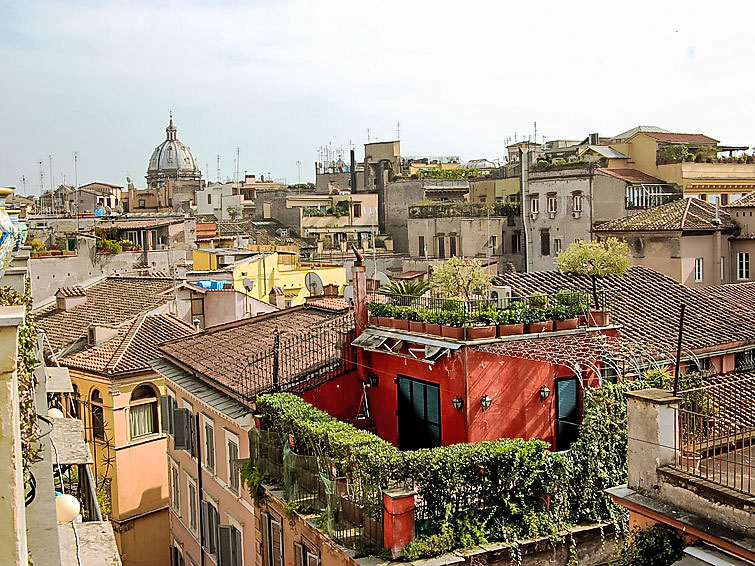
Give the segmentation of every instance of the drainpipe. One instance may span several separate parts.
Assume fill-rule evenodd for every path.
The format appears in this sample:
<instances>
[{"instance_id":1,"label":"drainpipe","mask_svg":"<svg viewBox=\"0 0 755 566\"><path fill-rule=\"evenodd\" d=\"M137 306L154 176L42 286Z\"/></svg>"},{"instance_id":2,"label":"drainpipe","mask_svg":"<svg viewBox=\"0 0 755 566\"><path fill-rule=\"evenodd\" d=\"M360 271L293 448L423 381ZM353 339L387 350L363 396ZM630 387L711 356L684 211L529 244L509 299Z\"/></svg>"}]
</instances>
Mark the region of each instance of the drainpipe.
<instances>
[{"instance_id":1,"label":"drainpipe","mask_svg":"<svg viewBox=\"0 0 755 566\"><path fill-rule=\"evenodd\" d=\"M354 308L356 332L357 336L361 335L362 331L367 327L367 307L366 270L363 264L361 256L355 251L357 256L352 268L354 297Z\"/></svg>"},{"instance_id":2,"label":"drainpipe","mask_svg":"<svg viewBox=\"0 0 755 566\"><path fill-rule=\"evenodd\" d=\"M524 237L524 260L525 272L529 273L533 271L531 264L531 259L532 255L529 248L530 244L528 216L527 208L529 191L528 168L528 156L527 151L520 147L521 178L522 192L521 212L522 216L522 222Z\"/></svg>"},{"instance_id":3,"label":"drainpipe","mask_svg":"<svg viewBox=\"0 0 755 566\"><path fill-rule=\"evenodd\" d=\"M594 240L593 225L593 206L594 202L593 195L593 186L594 170L592 165L589 165L589 204L588 202L590 212L589 217L590 224L589 226L590 238L592 242Z\"/></svg>"}]
</instances>

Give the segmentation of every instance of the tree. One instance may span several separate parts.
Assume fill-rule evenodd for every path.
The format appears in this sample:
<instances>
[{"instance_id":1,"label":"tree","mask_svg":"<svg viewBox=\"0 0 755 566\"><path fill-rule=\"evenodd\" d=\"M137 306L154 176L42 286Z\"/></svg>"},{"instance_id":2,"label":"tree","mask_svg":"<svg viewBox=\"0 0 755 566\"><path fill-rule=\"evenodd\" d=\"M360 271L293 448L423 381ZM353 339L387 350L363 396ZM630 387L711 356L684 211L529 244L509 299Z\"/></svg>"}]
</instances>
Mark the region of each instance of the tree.
<instances>
[{"instance_id":1,"label":"tree","mask_svg":"<svg viewBox=\"0 0 755 566\"><path fill-rule=\"evenodd\" d=\"M242 211L242 207L239 205L229 205L226 210L231 220L236 220L240 215Z\"/></svg>"},{"instance_id":2,"label":"tree","mask_svg":"<svg viewBox=\"0 0 755 566\"><path fill-rule=\"evenodd\" d=\"M597 291L596 278L610 275L623 276L630 265L628 244L615 238L609 238L603 241L596 241L592 242L578 241L571 244L564 250L558 253L556 260L559 270L563 273L573 273L589 276L591 280L593 298L596 310L600 308Z\"/></svg>"},{"instance_id":3,"label":"tree","mask_svg":"<svg viewBox=\"0 0 755 566\"><path fill-rule=\"evenodd\" d=\"M426 293L430 288L429 284L424 281L393 281L379 290L379 293L390 296L398 296L396 295L406 296L419 297Z\"/></svg>"},{"instance_id":4,"label":"tree","mask_svg":"<svg viewBox=\"0 0 755 566\"><path fill-rule=\"evenodd\" d=\"M432 285L447 296L469 299L474 295L483 295L491 285L491 276L479 261L466 259L458 257L453 257L434 270L432 277Z\"/></svg>"}]
</instances>

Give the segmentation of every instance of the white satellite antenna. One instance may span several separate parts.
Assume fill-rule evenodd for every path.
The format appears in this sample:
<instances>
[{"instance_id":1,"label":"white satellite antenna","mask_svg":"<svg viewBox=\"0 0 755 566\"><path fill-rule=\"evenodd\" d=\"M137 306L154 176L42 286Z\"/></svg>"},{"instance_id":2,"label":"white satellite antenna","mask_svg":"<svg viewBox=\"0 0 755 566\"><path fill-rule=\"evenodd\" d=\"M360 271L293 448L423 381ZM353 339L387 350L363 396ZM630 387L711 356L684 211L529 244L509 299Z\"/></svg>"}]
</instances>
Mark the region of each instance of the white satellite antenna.
<instances>
[{"instance_id":1,"label":"white satellite antenna","mask_svg":"<svg viewBox=\"0 0 755 566\"><path fill-rule=\"evenodd\" d=\"M305 276L305 285L309 292L311 296L316 296L323 295L324 291L324 288L322 280L319 275L315 272L308 272Z\"/></svg>"},{"instance_id":2,"label":"white satellite antenna","mask_svg":"<svg viewBox=\"0 0 755 566\"><path fill-rule=\"evenodd\" d=\"M352 285L349 285L344 288L344 298L348 303L350 307L354 307L354 289Z\"/></svg>"},{"instance_id":3,"label":"white satellite antenna","mask_svg":"<svg viewBox=\"0 0 755 566\"><path fill-rule=\"evenodd\" d=\"M390 283L390 279L385 273L381 271L377 271L372 278L376 279L380 284L380 288L381 287Z\"/></svg>"},{"instance_id":4,"label":"white satellite antenna","mask_svg":"<svg viewBox=\"0 0 755 566\"><path fill-rule=\"evenodd\" d=\"M251 292L253 290L254 284L249 278L244 278L242 283L247 292Z\"/></svg>"}]
</instances>

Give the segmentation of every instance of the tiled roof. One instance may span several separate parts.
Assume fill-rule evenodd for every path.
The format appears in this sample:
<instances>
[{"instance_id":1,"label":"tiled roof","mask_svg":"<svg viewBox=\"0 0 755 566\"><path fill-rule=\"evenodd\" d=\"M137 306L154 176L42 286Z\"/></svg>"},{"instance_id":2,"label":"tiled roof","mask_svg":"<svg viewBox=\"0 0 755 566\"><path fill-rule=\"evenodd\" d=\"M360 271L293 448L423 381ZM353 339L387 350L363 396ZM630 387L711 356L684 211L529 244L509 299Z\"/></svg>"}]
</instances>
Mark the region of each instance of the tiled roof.
<instances>
[{"instance_id":1,"label":"tiled roof","mask_svg":"<svg viewBox=\"0 0 755 566\"><path fill-rule=\"evenodd\" d=\"M427 272L423 271L409 271L400 273L393 276L394 279L405 280L409 280L413 279L427 275Z\"/></svg>"},{"instance_id":2,"label":"tiled roof","mask_svg":"<svg viewBox=\"0 0 755 566\"><path fill-rule=\"evenodd\" d=\"M715 299L727 301L732 308L742 308L747 309L752 312L755 312L755 282L744 282L740 283L736 283L716 285L700 288L697 290L702 294Z\"/></svg>"},{"instance_id":3,"label":"tiled roof","mask_svg":"<svg viewBox=\"0 0 755 566\"><path fill-rule=\"evenodd\" d=\"M147 220L129 220L109 222L104 222L100 227L104 228L129 229L139 229L160 227L173 224L182 223L182 219L151 219Z\"/></svg>"},{"instance_id":4,"label":"tiled roof","mask_svg":"<svg viewBox=\"0 0 755 566\"><path fill-rule=\"evenodd\" d=\"M200 333L164 344L159 349L171 360L210 379L232 391L243 391L246 384L242 383L245 378L247 369L254 356L270 351L274 344L276 330L282 339L288 334L299 333L344 315L338 313L308 306L299 306L209 328ZM296 366L300 372L310 361L305 356L317 357L310 351L287 351L281 358L280 374L282 380L289 366Z\"/></svg>"},{"instance_id":5,"label":"tiled roof","mask_svg":"<svg viewBox=\"0 0 755 566\"><path fill-rule=\"evenodd\" d=\"M131 323L121 327L115 337L98 346L90 347L59 360L61 364L68 367L110 375L141 371L149 368L149 362L159 357L158 344L191 335L195 332L192 327L172 315L139 315Z\"/></svg>"},{"instance_id":6,"label":"tiled roof","mask_svg":"<svg viewBox=\"0 0 755 566\"><path fill-rule=\"evenodd\" d=\"M86 291L80 286L73 286L69 287L60 287L57 291L55 295L57 297L73 297L82 296L86 295Z\"/></svg>"},{"instance_id":7,"label":"tiled roof","mask_svg":"<svg viewBox=\"0 0 755 566\"><path fill-rule=\"evenodd\" d=\"M342 296L318 296L316 297L306 297L306 304L309 305L321 308L338 312L347 312L351 307L346 299Z\"/></svg>"},{"instance_id":8,"label":"tiled roof","mask_svg":"<svg viewBox=\"0 0 755 566\"><path fill-rule=\"evenodd\" d=\"M635 169L619 168L600 168L597 170L603 173L623 180L630 183L661 184L666 184L663 180L653 177Z\"/></svg>"},{"instance_id":9,"label":"tiled roof","mask_svg":"<svg viewBox=\"0 0 755 566\"><path fill-rule=\"evenodd\" d=\"M149 277L129 277L121 276L108 278L86 289L87 302L67 312L58 310L56 305L45 307L36 314L38 324L45 332L53 350L58 352L86 335L87 329L92 323L119 325L144 312L150 311L166 303L171 297L160 294L172 286L173 281L169 278Z\"/></svg>"},{"instance_id":10,"label":"tiled roof","mask_svg":"<svg viewBox=\"0 0 755 566\"><path fill-rule=\"evenodd\" d=\"M621 159L626 159L629 157L609 146L592 145L588 145L582 152L593 151L604 157L608 158Z\"/></svg>"},{"instance_id":11,"label":"tiled roof","mask_svg":"<svg viewBox=\"0 0 755 566\"><path fill-rule=\"evenodd\" d=\"M664 133L658 132L644 132L645 135L660 142L675 144L686 144L715 145L720 141L702 134L696 134L674 133L668 132Z\"/></svg>"},{"instance_id":12,"label":"tiled roof","mask_svg":"<svg viewBox=\"0 0 755 566\"><path fill-rule=\"evenodd\" d=\"M195 216L195 218L197 223L213 223L213 224L217 222L217 217L213 214L199 214Z\"/></svg>"},{"instance_id":13,"label":"tiled roof","mask_svg":"<svg viewBox=\"0 0 755 566\"><path fill-rule=\"evenodd\" d=\"M254 239L254 243L261 245L296 245L302 247L310 247L309 243L295 235L293 230L289 229L289 236L280 236L276 231L287 228L276 220L272 219L258 221L250 220L221 220L217 222L217 236L228 236L243 235L250 236Z\"/></svg>"},{"instance_id":14,"label":"tiled roof","mask_svg":"<svg viewBox=\"0 0 755 566\"><path fill-rule=\"evenodd\" d=\"M607 232L622 231L706 230L731 229L736 227L728 212L723 209L719 210L720 224L713 223L716 213L715 205L696 198L684 198L663 205L645 210L637 214L605 222L596 226L594 230Z\"/></svg>"},{"instance_id":15,"label":"tiled roof","mask_svg":"<svg viewBox=\"0 0 755 566\"><path fill-rule=\"evenodd\" d=\"M726 205L727 208L738 207L755 207L755 191L753 191Z\"/></svg>"},{"instance_id":16,"label":"tiled roof","mask_svg":"<svg viewBox=\"0 0 755 566\"><path fill-rule=\"evenodd\" d=\"M755 313L750 309L737 307L723 293L703 292L688 288L666 276L644 267L634 266L629 269L623 277L609 276L598 280L598 288L608 290L612 323L623 325L621 332L622 337L637 346L665 356L674 356L681 303L687 303L683 340L683 349L685 354L690 350L713 349L722 345L744 342L755 343ZM536 290L552 295L561 289L583 290L590 291L591 285L588 277L551 271L544 272L501 274L495 278L496 284L510 285L514 296L527 296Z\"/></svg>"}]
</instances>

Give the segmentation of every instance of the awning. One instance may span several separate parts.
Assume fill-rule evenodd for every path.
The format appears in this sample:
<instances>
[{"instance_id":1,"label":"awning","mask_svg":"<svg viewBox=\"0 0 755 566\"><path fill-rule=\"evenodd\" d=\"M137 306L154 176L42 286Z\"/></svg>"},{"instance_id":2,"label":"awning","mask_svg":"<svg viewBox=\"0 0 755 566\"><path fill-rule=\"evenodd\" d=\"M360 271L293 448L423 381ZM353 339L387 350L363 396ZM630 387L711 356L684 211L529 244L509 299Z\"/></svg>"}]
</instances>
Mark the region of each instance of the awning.
<instances>
[{"instance_id":1,"label":"awning","mask_svg":"<svg viewBox=\"0 0 755 566\"><path fill-rule=\"evenodd\" d=\"M459 349L463 344L456 342L449 342L412 333L397 331L378 330L373 328L368 328L351 343L365 350L382 353L390 353L404 357L431 362L435 361L450 351ZM409 355L399 353L405 347Z\"/></svg>"},{"instance_id":2,"label":"awning","mask_svg":"<svg viewBox=\"0 0 755 566\"><path fill-rule=\"evenodd\" d=\"M44 367L45 384L46 392L49 393L73 393L73 390L68 367Z\"/></svg>"}]
</instances>

